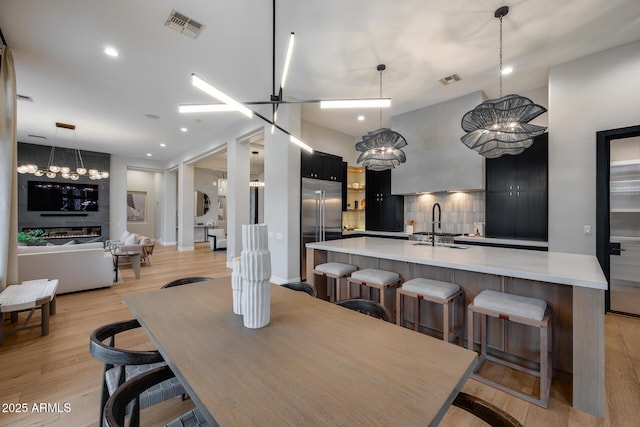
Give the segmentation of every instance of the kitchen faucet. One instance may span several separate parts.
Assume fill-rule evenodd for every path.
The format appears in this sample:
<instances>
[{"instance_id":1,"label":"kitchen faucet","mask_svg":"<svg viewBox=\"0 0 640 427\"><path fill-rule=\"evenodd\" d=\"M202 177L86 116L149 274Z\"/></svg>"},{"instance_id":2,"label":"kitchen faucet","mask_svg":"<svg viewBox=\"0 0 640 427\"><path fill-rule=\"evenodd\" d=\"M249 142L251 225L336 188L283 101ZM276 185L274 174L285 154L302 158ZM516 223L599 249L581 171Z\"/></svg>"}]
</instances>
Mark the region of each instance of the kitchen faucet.
<instances>
[{"instance_id":1,"label":"kitchen faucet","mask_svg":"<svg viewBox=\"0 0 640 427\"><path fill-rule=\"evenodd\" d=\"M441 206L437 202L433 204L432 211L432 246L435 246L435 226L436 222L435 217L435 212L436 206L438 209L438 221L437 219L438 228L441 229Z\"/></svg>"}]
</instances>

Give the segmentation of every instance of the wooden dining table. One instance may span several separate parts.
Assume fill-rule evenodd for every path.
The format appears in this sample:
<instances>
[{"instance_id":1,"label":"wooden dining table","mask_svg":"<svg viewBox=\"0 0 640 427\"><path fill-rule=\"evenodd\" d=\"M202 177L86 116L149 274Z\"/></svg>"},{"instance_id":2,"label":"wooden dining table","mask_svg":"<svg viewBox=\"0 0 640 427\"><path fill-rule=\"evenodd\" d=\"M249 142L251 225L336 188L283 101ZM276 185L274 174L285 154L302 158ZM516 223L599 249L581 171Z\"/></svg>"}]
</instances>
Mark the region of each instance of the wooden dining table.
<instances>
[{"instance_id":1,"label":"wooden dining table","mask_svg":"<svg viewBox=\"0 0 640 427\"><path fill-rule=\"evenodd\" d=\"M197 406L211 425L229 426L302 425L385 425L418 426L437 425L470 375L476 363L476 353L455 345L277 285L270 287L270 324L260 329L245 329L242 316L233 314L230 279L226 278L125 296L126 302Z\"/></svg>"}]
</instances>

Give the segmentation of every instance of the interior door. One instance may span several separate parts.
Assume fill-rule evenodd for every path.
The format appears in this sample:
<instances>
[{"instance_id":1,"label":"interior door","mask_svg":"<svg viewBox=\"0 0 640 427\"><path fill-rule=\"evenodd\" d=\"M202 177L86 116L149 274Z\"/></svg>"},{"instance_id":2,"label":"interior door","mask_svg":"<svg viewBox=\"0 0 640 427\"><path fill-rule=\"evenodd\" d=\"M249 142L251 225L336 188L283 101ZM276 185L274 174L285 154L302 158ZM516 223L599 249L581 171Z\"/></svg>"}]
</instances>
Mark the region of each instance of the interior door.
<instances>
[{"instance_id":1,"label":"interior door","mask_svg":"<svg viewBox=\"0 0 640 427\"><path fill-rule=\"evenodd\" d=\"M640 125L597 132L596 214L596 255L610 286L605 294L606 310L640 317Z\"/></svg>"},{"instance_id":2,"label":"interior door","mask_svg":"<svg viewBox=\"0 0 640 427\"><path fill-rule=\"evenodd\" d=\"M610 309L614 311L640 315L640 136L635 137L614 139L610 141L609 197L610 217L609 257L610 267Z\"/></svg>"}]
</instances>

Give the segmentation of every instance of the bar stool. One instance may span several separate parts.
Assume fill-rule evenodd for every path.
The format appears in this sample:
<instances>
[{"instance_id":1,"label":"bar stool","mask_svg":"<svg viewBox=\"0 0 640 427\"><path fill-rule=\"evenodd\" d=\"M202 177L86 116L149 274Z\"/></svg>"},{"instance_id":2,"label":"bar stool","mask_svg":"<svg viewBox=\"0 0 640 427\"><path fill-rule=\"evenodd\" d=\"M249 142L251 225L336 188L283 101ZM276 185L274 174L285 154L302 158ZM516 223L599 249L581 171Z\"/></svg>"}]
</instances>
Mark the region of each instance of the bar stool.
<instances>
[{"instance_id":1,"label":"bar stool","mask_svg":"<svg viewBox=\"0 0 640 427\"><path fill-rule=\"evenodd\" d=\"M403 283L401 287L396 290L396 324L403 326L404 298L409 297L415 298L414 313L414 330L419 331L421 299L431 303L443 305L443 335L442 339L449 343L457 337L460 345L463 345L464 303L464 294L459 285L452 283L423 278L415 278ZM455 319L455 315L451 319L450 312L457 299L459 306L458 324L456 329Z\"/></svg>"},{"instance_id":2,"label":"bar stool","mask_svg":"<svg viewBox=\"0 0 640 427\"><path fill-rule=\"evenodd\" d=\"M390 306L386 303L386 298L385 294L387 289L391 289L401 285L402 281L399 274L394 272L377 269L369 268L353 272L347 279L347 299L352 298L351 293L351 285L354 284L358 285L359 291L359 296L362 297L362 287L365 287L378 289L378 302L393 314L395 310L395 303ZM370 294L368 299L371 299Z\"/></svg>"},{"instance_id":3,"label":"bar stool","mask_svg":"<svg viewBox=\"0 0 640 427\"><path fill-rule=\"evenodd\" d=\"M474 341L473 320L474 312L484 316L481 320L480 356L474 372L471 377L483 383L547 409L552 375L552 367L550 362L551 344L551 309L544 300L488 290L484 290L477 295L474 300L468 307L468 338L467 345L469 349L473 350ZM487 322L487 316L498 318L508 321L540 328L540 353L539 370L535 371L487 354L486 350ZM478 372L485 359L540 378L540 392L538 400L533 396L512 389L480 376Z\"/></svg>"},{"instance_id":4,"label":"bar stool","mask_svg":"<svg viewBox=\"0 0 640 427\"><path fill-rule=\"evenodd\" d=\"M327 290L331 302L339 301L341 298L341 279L349 277L351 273L357 270L357 267L349 264L334 262L330 262L328 263L320 264L315 267L313 271L313 274L322 276L328 278L334 279L331 288L327 281Z\"/></svg>"}]
</instances>

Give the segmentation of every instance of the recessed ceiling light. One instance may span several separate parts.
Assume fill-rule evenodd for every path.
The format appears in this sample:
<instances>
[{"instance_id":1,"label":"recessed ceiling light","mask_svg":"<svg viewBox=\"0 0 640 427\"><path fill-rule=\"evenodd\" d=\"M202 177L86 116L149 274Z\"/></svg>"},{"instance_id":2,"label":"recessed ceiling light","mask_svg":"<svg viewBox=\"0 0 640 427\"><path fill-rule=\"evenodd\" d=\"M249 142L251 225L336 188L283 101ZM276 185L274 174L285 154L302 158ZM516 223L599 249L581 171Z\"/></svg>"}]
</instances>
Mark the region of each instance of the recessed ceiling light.
<instances>
[{"instance_id":1,"label":"recessed ceiling light","mask_svg":"<svg viewBox=\"0 0 640 427\"><path fill-rule=\"evenodd\" d=\"M160 146L160 147L164 147L162 148L166 147L166 144L165 143L161 143Z\"/></svg>"},{"instance_id":2,"label":"recessed ceiling light","mask_svg":"<svg viewBox=\"0 0 640 427\"><path fill-rule=\"evenodd\" d=\"M147 153L146 156L151 157L152 155L152 153Z\"/></svg>"},{"instance_id":3,"label":"recessed ceiling light","mask_svg":"<svg viewBox=\"0 0 640 427\"><path fill-rule=\"evenodd\" d=\"M118 51L115 48L111 47L105 47L104 49L104 53L109 56L114 57L118 57L119 55Z\"/></svg>"},{"instance_id":4,"label":"recessed ceiling light","mask_svg":"<svg viewBox=\"0 0 640 427\"><path fill-rule=\"evenodd\" d=\"M512 73L513 71L513 67L507 66L508 67L504 67L502 71L502 75L508 75Z\"/></svg>"},{"instance_id":5,"label":"recessed ceiling light","mask_svg":"<svg viewBox=\"0 0 640 427\"><path fill-rule=\"evenodd\" d=\"M358 121L363 121L365 120L365 116L363 115L359 115L357 118Z\"/></svg>"},{"instance_id":6,"label":"recessed ceiling light","mask_svg":"<svg viewBox=\"0 0 640 427\"><path fill-rule=\"evenodd\" d=\"M182 127L180 130L183 132L187 132L189 130L185 127Z\"/></svg>"}]
</instances>

